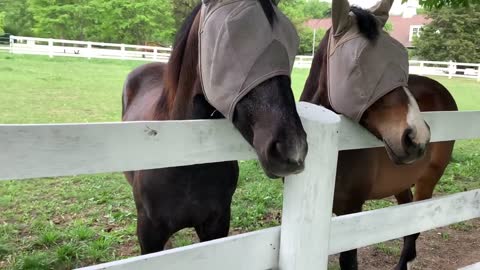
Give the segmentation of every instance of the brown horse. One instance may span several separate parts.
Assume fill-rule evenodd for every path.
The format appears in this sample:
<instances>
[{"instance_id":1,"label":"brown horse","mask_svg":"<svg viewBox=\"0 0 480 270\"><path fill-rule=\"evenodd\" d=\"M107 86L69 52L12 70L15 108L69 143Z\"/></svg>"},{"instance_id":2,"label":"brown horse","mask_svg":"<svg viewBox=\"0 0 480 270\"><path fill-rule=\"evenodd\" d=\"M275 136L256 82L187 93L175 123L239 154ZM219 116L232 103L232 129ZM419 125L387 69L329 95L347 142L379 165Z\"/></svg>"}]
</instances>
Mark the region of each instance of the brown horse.
<instances>
[{"instance_id":1,"label":"brown horse","mask_svg":"<svg viewBox=\"0 0 480 270\"><path fill-rule=\"evenodd\" d=\"M423 200L431 198L435 186L441 177L451 158L454 141L428 144L430 136L429 129L426 125L419 111L457 111L456 103L446 88L434 80L425 77L410 75L408 79L408 89L401 87L395 88L369 106L360 119L360 124L385 143L385 148L379 148L343 151L339 152L333 212L338 216L360 212L365 201L384 198L394 195L400 204ZM334 110L329 98L327 72L329 39L332 27L323 39L314 57L312 67L300 100L320 105ZM353 8L354 17L360 31L369 42L375 42L380 31L371 12ZM394 269L407 270L417 255L415 242L419 234L404 237L404 245L400 260ZM339 254L341 269L358 269L356 249ZM414 197L411 191L412 185L416 186ZM343 111L335 111L342 115ZM384 59L375 59L376 62ZM367 72L365 79L369 76Z\"/></svg>"},{"instance_id":2,"label":"brown horse","mask_svg":"<svg viewBox=\"0 0 480 270\"><path fill-rule=\"evenodd\" d=\"M227 236L229 229L231 200L237 184L239 167L235 161L169 168L126 172L126 178L132 186L138 215L137 233L139 240L142 254L161 251L172 234L184 228L194 227L201 242ZM123 121L205 119L224 118L207 100L202 90L201 78L199 76L199 34L201 5L198 5L185 21L177 36L169 64L154 63L141 66L130 73L125 83L123 94ZM302 171L307 150L306 135L297 112L289 76L279 75L263 80L236 104L232 121L234 125L247 141L256 151L265 172L271 177L281 177ZM263 14L267 18L266 22L273 25L277 22L278 10L269 0L259 0ZM232 55L231 59L223 59L232 63L240 61ZM162 156L169 153L157 153Z\"/></svg>"}]
</instances>

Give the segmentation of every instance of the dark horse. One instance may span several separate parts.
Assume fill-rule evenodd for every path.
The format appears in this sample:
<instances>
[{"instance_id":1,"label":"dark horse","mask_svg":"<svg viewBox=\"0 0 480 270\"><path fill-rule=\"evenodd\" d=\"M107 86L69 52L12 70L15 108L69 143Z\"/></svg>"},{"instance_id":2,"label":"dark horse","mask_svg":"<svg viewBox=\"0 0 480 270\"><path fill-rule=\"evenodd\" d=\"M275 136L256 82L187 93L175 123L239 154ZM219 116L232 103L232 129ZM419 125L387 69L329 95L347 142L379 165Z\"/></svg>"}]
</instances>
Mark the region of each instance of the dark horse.
<instances>
[{"instance_id":1,"label":"dark horse","mask_svg":"<svg viewBox=\"0 0 480 270\"><path fill-rule=\"evenodd\" d=\"M161 251L172 234L184 228L194 227L201 242L227 236L229 231L230 209L233 194L237 185L239 169L236 161L224 162L160 169L125 172L126 178L132 186L138 215L137 233L143 254ZM203 93L198 71L199 27L201 5L198 5L186 20L177 35L172 54L168 64L155 63L143 65L130 73L125 83L123 94L123 121L205 119L224 118L207 101ZM232 122L248 143L254 147L265 172L271 177L281 177L302 171L307 150L306 135L298 115L289 77L281 75L263 81L239 101L235 108ZM276 9L270 0L259 0L265 14L272 25L276 22ZM157 153L167 157L169 153ZM240 59L228 59L233 62Z\"/></svg>"},{"instance_id":2,"label":"dark horse","mask_svg":"<svg viewBox=\"0 0 480 270\"><path fill-rule=\"evenodd\" d=\"M456 103L446 88L434 80L425 77L410 75L408 79L408 89L400 87L394 89L379 99L365 111L359 123L379 139L385 142L385 148L379 148L343 151L339 152L334 199L334 214L342 215L360 212L365 200L380 199L394 195L400 204L423 200L431 198L434 189L450 160L455 141L429 143L430 136L429 131L419 111L457 111ZM323 39L314 57L312 67L300 100L320 105L333 110L327 89L327 76L329 33L336 30L331 28ZM373 16L373 12L352 8L356 22L360 31L369 42L375 42L381 30ZM400 270L410 269L410 265L416 257L416 249L415 242L419 234L404 237L404 245L400 260L395 269ZM340 253L340 269L358 269L356 249ZM410 188L415 185L414 197ZM381 59L374 59L378 63ZM336 112L342 114L341 110Z\"/></svg>"}]
</instances>

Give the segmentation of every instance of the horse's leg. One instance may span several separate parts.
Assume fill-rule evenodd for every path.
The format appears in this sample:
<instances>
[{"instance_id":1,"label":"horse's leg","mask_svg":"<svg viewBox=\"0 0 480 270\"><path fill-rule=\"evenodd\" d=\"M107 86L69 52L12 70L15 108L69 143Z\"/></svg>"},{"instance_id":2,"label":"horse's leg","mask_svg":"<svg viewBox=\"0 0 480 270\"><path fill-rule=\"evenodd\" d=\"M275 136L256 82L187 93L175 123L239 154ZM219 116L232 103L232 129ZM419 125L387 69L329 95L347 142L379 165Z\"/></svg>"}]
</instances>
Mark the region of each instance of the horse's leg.
<instances>
[{"instance_id":1,"label":"horse's leg","mask_svg":"<svg viewBox=\"0 0 480 270\"><path fill-rule=\"evenodd\" d=\"M420 233L415 233L417 234L409 235L404 237L404 244L399 262L395 268L395 270L405 270L410 269L412 264L416 257L416 240ZM410 188L396 195L395 196L397 200L398 204L404 204L409 203L413 201L413 196Z\"/></svg>"},{"instance_id":2,"label":"horse's leg","mask_svg":"<svg viewBox=\"0 0 480 270\"><path fill-rule=\"evenodd\" d=\"M164 222L158 221L153 221L145 214L143 210L138 210L137 229L137 234L139 241L141 249L141 254L147 254L157 252L164 250L165 245L173 233L165 224Z\"/></svg>"},{"instance_id":3,"label":"horse's leg","mask_svg":"<svg viewBox=\"0 0 480 270\"><path fill-rule=\"evenodd\" d=\"M341 270L358 270L357 249L353 249L355 250L351 250L343 252L340 255L339 261ZM352 203L352 202L344 204L344 208L343 206L342 209L335 209L335 212L338 216L351 214L360 212L362 211L363 201L359 202L356 202Z\"/></svg>"},{"instance_id":4,"label":"horse's leg","mask_svg":"<svg viewBox=\"0 0 480 270\"><path fill-rule=\"evenodd\" d=\"M196 232L201 242L203 242L225 237L228 236L230 224L230 203L227 208L221 213L216 212L208 217L203 223L196 226L195 227Z\"/></svg>"}]
</instances>

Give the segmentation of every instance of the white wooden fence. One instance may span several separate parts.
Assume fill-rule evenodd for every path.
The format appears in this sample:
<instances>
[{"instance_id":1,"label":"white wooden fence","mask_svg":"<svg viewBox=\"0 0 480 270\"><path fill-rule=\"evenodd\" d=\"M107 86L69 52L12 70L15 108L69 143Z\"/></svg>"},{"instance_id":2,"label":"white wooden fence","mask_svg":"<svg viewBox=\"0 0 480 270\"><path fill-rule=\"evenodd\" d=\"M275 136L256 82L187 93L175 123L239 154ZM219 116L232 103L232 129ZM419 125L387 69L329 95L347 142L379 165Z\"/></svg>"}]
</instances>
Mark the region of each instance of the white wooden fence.
<instances>
[{"instance_id":1,"label":"white wooden fence","mask_svg":"<svg viewBox=\"0 0 480 270\"><path fill-rule=\"evenodd\" d=\"M429 61L409 60L410 65L409 70L410 74L425 75L446 76L451 79L453 77L469 78L476 79L480 82L480 64L465 63L451 62ZM300 68L310 68L312 63L313 57L311 56L297 56L295 64L295 67Z\"/></svg>"},{"instance_id":2,"label":"white wooden fence","mask_svg":"<svg viewBox=\"0 0 480 270\"><path fill-rule=\"evenodd\" d=\"M17 36L11 35L10 42L9 52L16 54L23 54L46 55L51 57L58 56L80 57L87 58L119 59L128 60L141 60L167 62L170 56L171 48L133 45L106 43L78 41L70 40L38 38Z\"/></svg>"},{"instance_id":3,"label":"white wooden fence","mask_svg":"<svg viewBox=\"0 0 480 270\"><path fill-rule=\"evenodd\" d=\"M172 48L132 45L91 42L68 40L39 38L16 36L10 36L10 47L4 47L0 46L0 51L7 50L15 54L24 54L47 55L51 57L58 56L64 56L90 58L133 60L168 62ZM450 78L454 77L475 78L480 82L480 64L448 62L424 61L410 60L410 74L446 76ZM310 68L313 60L313 56L296 56L295 67L300 68Z\"/></svg>"},{"instance_id":4,"label":"white wooden fence","mask_svg":"<svg viewBox=\"0 0 480 270\"><path fill-rule=\"evenodd\" d=\"M198 269L260 270L271 269L294 270L327 269L328 255L471 219L480 217L480 189L419 202L350 215L332 218L332 203L338 150L379 147L383 144L358 125L321 107L306 103L299 103L298 108L308 136L309 152L304 173L286 178L284 193L284 203L281 227L272 228L162 252L89 267L84 269L162 269L175 270ZM19 179L159 168L221 161L255 159L255 152L244 140L231 123L225 120L201 120L194 121L137 122L123 123L24 125L0 125L0 165L0 179ZM438 141L480 138L480 126L472 123L480 123L480 112L443 112L423 113L432 130L432 142ZM169 153L164 156L157 153Z\"/></svg>"}]
</instances>

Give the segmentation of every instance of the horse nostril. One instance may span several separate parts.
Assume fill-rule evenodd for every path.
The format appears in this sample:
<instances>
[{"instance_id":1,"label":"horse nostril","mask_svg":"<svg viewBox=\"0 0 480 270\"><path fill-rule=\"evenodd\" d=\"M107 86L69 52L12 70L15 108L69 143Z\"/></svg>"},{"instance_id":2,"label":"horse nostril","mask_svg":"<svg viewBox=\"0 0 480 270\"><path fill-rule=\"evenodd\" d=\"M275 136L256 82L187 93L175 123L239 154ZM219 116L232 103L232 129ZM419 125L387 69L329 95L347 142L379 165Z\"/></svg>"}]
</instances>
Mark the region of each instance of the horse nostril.
<instances>
[{"instance_id":1,"label":"horse nostril","mask_svg":"<svg viewBox=\"0 0 480 270\"><path fill-rule=\"evenodd\" d=\"M294 157L296 156L292 151L287 144L279 142L274 143L275 146L272 148L274 148L271 154L272 154L278 158L282 161L287 163L288 164L298 166L302 166L304 162L304 158L300 157Z\"/></svg>"},{"instance_id":2,"label":"horse nostril","mask_svg":"<svg viewBox=\"0 0 480 270\"><path fill-rule=\"evenodd\" d=\"M406 129L402 137L402 142L404 146L404 148L408 150L408 149L412 149L412 148L416 147L416 143L414 142L412 138L413 131L411 128L407 128L409 129Z\"/></svg>"}]
</instances>

